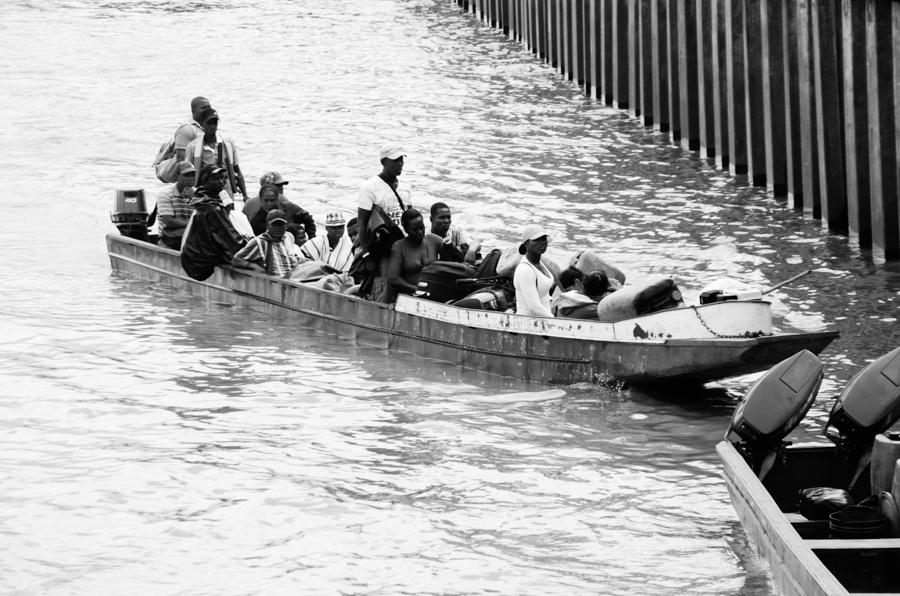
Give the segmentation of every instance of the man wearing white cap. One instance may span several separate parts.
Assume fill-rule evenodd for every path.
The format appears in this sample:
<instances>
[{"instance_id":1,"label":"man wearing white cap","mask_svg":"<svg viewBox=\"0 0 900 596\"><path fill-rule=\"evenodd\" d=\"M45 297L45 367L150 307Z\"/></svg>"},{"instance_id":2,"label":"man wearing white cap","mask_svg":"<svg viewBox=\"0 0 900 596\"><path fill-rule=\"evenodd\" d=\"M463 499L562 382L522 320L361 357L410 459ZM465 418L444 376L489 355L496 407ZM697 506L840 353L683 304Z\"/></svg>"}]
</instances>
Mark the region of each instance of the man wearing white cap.
<instances>
[{"instance_id":1,"label":"man wearing white cap","mask_svg":"<svg viewBox=\"0 0 900 596\"><path fill-rule=\"evenodd\" d=\"M403 171L405 152L397 146L389 146L381 149L380 156L383 171L367 180L360 186L358 207L359 241L364 253L368 250L373 230L383 223L392 223L399 226L401 213L410 207L411 192L408 185L401 183L398 178Z\"/></svg>"},{"instance_id":2,"label":"man wearing white cap","mask_svg":"<svg viewBox=\"0 0 900 596\"><path fill-rule=\"evenodd\" d=\"M319 261L330 266L339 272L347 272L353 258L352 241L345 233L345 219L342 213L337 210L327 213L325 222L326 236L317 236L309 240L302 245L301 250L307 259Z\"/></svg>"}]
</instances>

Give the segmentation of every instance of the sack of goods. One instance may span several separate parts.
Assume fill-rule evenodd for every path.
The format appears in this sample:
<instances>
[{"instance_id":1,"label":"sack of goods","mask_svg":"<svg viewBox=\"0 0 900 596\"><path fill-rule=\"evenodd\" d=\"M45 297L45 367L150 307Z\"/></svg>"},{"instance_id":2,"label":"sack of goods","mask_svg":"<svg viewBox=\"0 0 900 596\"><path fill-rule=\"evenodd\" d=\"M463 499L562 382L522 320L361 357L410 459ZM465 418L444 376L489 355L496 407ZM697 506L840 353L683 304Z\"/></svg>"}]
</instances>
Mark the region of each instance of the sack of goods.
<instances>
[{"instance_id":1,"label":"sack of goods","mask_svg":"<svg viewBox=\"0 0 900 596\"><path fill-rule=\"evenodd\" d=\"M624 273L616 267L607 262L594 252L583 250L576 254L570 261L569 266L577 269L586 275L596 271L601 271L605 273L610 280L616 279L620 284L624 284L626 277Z\"/></svg>"},{"instance_id":2,"label":"sack of goods","mask_svg":"<svg viewBox=\"0 0 900 596\"><path fill-rule=\"evenodd\" d=\"M472 291L472 284L458 284L458 280L469 280L475 277L476 269L470 264L445 261L436 261L423 268L418 281L418 288L414 295L421 298L441 302L453 301L464 297Z\"/></svg>"},{"instance_id":3,"label":"sack of goods","mask_svg":"<svg viewBox=\"0 0 900 596\"><path fill-rule=\"evenodd\" d=\"M174 146L174 135L170 140L162 144L158 152L153 164L158 179L165 183L173 183L177 181L177 167L178 163Z\"/></svg>"},{"instance_id":4,"label":"sack of goods","mask_svg":"<svg viewBox=\"0 0 900 596\"><path fill-rule=\"evenodd\" d=\"M614 322L667 309L679 307L685 305L681 294L672 278L656 276L618 290L602 299L598 305L597 310L599 320L605 322Z\"/></svg>"}]
</instances>

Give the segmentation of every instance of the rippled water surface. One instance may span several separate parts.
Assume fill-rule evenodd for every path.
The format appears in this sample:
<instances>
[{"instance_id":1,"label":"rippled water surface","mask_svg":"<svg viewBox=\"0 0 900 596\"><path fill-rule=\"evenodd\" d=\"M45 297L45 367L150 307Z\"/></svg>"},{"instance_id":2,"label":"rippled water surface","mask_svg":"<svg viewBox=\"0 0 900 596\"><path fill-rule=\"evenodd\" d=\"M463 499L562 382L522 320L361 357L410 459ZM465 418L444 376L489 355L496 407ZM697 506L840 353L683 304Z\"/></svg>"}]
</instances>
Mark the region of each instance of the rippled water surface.
<instances>
[{"instance_id":1,"label":"rippled water surface","mask_svg":"<svg viewBox=\"0 0 900 596\"><path fill-rule=\"evenodd\" d=\"M160 189L149 166L158 147L187 116L190 97L206 94L221 114L221 130L234 138L250 181L272 168L291 179L288 196L320 217L332 207L353 211L355 187L378 170L377 150L386 140L402 141L409 154L405 171L418 206L445 199L457 218L489 246L512 242L523 225L537 220L549 227L554 257L592 246L635 278L651 273L672 273L690 300L708 285L766 287L811 267L817 271L772 295L776 326L784 330L838 328L843 336L824 353L828 377L802 435L817 434L833 398L861 365L900 343L897 267L873 265L838 237L676 147L635 120L591 101L518 45L440 0L218 1L79 1L6 2L0 5L0 126L2 197L0 288L0 592L30 594L236 594L269 593L374 594L770 594L771 586L732 512L713 450L749 377L696 391L651 393L585 384L557 388L492 377L404 353L389 353L301 327L291 316L253 307L229 307L111 274L104 243L115 188L144 188L151 197Z\"/></svg>"}]
</instances>

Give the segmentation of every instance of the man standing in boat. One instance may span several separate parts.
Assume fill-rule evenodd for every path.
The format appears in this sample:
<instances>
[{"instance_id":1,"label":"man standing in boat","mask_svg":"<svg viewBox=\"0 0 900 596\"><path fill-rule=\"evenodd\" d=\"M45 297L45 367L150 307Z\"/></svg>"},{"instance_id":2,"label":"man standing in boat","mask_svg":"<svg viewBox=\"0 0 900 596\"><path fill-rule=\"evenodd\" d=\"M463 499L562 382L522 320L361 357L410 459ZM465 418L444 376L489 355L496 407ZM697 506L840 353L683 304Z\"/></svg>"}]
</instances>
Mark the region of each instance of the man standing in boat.
<instances>
[{"instance_id":1,"label":"man standing in boat","mask_svg":"<svg viewBox=\"0 0 900 596\"><path fill-rule=\"evenodd\" d=\"M247 195L246 186L240 169L237 151L233 143L230 139L222 137L218 132L219 117L215 109L207 106L200 114L204 135L193 140L186 146L186 159L191 162L198 171L205 165L216 165L224 169L227 174L225 190L233 201L235 192L240 192L245 199Z\"/></svg>"},{"instance_id":2,"label":"man standing in boat","mask_svg":"<svg viewBox=\"0 0 900 596\"><path fill-rule=\"evenodd\" d=\"M209 100L201 95L192 99L191 104L192 121L181 125L176 131L174 135L174 147L177 160L179 163L185 160L186 150L188 144L195 139L204 135L204 129L200 122L202 112L207 108L211 108Z\"/></svg>"},{"instance_id":3,"label":"man standing in boat","mask_svg":"<svg viewBox=\"0 0 900 596\"><path fill-rule=\"evenodd\" d=\"M364 182L360 187L357 218L359 231L358 242L363 259L368 261L366 272L368 283L363 283L361 295L377 298L386 291L385 270L385 263L390 247L383 254L371 255L376 228L383 225L391 226L395 230L400 230L400 219L403 212L411 206L411 191L408 184L402 184L398 178L403 171L405 152L396 145L383 147L380 153L382 171ZM402 237L402 231L398 234Z\"/></svg>"},{"instance_id":4,"label":"man standing in boat","mask_svg":"<svg viewBox=\"0 0 900 596\"><path fill-rule=\"evenodd\" d=\"M410 207L411 191L408 184L401 183L399 179L403 169L405 154L403 150L395 145L382 149L380 156L382 171L364 182L360 188L358 209L359 243L364 252L368 250L374 228L384 223L391 223L399 227L402 212ZM384 221L386 215L389 221Z\"/></svg>"}]
</instances>

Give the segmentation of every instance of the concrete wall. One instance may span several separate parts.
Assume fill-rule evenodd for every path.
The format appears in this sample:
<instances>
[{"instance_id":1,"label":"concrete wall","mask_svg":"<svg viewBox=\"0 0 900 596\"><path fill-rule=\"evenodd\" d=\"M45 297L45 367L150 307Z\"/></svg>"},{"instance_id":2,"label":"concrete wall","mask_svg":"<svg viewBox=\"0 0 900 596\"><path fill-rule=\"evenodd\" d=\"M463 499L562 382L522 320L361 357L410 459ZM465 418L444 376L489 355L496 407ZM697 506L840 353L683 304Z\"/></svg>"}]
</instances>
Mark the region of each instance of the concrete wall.
<instances>
[{"instance_id":1,"label":"concrete wall","mask_svg":"<svg viewBox=\"0 0 900 596\"><path fill-rule=\"evenodd\" d=\"M900 0L454 0L461 8L522 43L565 76L581 85L587 95L629 113L668 135L672 143L701 154L735 175L746 175L748 183L764 187L806 216L819 219L833 232L847 235L876 260L900 260L900 165Z\"/></svg>"}]
</instances>

